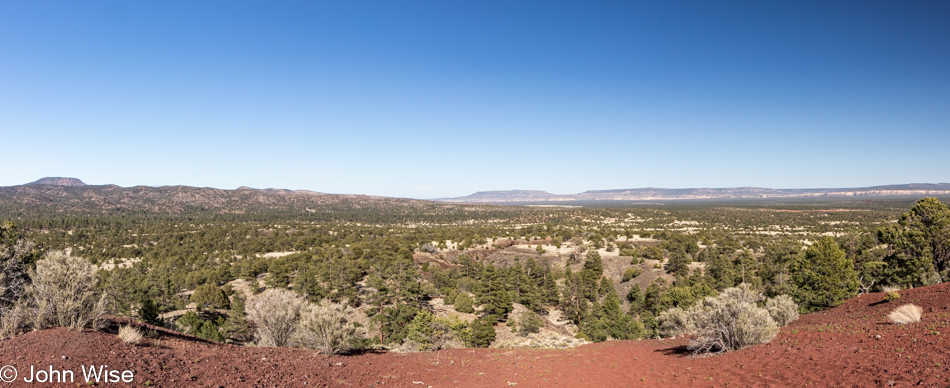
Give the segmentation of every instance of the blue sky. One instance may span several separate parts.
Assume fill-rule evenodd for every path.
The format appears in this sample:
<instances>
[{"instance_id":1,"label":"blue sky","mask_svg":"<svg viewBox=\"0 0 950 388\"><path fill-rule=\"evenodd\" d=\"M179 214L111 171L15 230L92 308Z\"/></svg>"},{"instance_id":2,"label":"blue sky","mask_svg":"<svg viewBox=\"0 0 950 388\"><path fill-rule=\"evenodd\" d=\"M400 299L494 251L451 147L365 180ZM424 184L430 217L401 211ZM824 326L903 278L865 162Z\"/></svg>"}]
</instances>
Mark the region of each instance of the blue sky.
<instances>
[{"instance_id":1,"label":"blue sky","mask_svg":"<svg viewBox=\"0 0 950 388\"><path fill-rule=\"evenodd\" d=\"M0 147L5 167L0 170L0 186L25 183L46 176L75 176L90 184L203 186L232 189L242 185L422 198L466 195L479 190L534 189L568 194L595 189L759 186L778 188L849 187L918 182L950 182L950 1L724 1L720 2L624 1L346 1L324 2L160 1L0 1Z\"/></svg>"}]
</instances>

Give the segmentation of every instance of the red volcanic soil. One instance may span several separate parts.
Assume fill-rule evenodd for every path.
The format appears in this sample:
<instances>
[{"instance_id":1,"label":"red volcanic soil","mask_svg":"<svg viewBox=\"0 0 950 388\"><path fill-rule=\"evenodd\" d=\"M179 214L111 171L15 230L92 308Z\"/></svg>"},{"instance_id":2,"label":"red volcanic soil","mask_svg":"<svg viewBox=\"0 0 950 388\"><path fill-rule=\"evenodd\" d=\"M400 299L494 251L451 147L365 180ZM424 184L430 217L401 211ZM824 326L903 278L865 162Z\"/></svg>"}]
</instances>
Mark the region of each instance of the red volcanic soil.
<instances>
[{"instance_id":1,"label":"red volcanic soil","mask_svg":"<svg viewBox=\"0 0 950 388\"><path fill-rule=\"evenodd\" d=\"M883 303L883 294L866 294L828 311L804 316L787 327L770 343L734 352L700 358L691 357L684 351L685 339L605 342L567 350L456 349L414 354L376 353L327 357L310 350L243 347L217 344L162 330L145 345L126 345L110 332L80 332L58 329L35 332L0 341L0 365L11 365L20 371L14 386L31 386L22 380L29 377L30 365L37 369L74 370L74 383L84 383L81 366L108 365L109 369L133 371L133 384L96 384L100 386L122 385L147 386L257 387L288 386L372 387L385 386L408 387L585 387L691 386L708 387L734 386L847 387L907 386L950 387L950 283L900 292L900 300ZM922 322L905 326L891 324L884 318L893 308L910 302L924 307Z\"/></svg>"}]
</instances>

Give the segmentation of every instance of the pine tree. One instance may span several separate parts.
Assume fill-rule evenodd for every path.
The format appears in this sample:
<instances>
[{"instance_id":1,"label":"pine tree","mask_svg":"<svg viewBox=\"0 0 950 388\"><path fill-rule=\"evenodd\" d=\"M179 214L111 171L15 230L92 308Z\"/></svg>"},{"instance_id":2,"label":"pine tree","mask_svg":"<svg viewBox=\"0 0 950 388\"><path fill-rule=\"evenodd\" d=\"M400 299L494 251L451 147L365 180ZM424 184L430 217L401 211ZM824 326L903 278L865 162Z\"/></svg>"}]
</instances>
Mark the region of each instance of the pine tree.
<instances>
[{"instance_id":1,"label":"pine tree","mask_svg":"<svg viewBox=\"0 0 950 388\"><path fill-rule=\"evenodd\" d=\"M487 314L496 316L497 319L505 319L512 308L512 301L510 295L506 289L506 283L498 270L490 263L484 267L479 277L479 281L476 285L475 294L478 299L478 303L483 306L483 311Z\"/></svg>"}]
</instances>

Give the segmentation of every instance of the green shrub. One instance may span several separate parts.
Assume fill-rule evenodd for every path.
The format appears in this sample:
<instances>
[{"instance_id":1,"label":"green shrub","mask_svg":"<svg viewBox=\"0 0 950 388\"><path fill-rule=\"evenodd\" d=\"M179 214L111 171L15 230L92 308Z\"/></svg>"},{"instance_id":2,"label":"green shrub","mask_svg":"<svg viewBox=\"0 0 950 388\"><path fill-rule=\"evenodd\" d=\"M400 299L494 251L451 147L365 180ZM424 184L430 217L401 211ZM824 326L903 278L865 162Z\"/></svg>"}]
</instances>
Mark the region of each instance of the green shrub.
<instances>
[{"instance_id":1,"label":"green shrub","mask_svg":"<svg viewBox=\"0 0 950 388\"><path fill-rule=\"evenodd\" d=\"M225 291L218 287L211 284L204 284L196 288L190 299L191 303L196 303L197 310L200 311L205 308L222 309L229 308L229 300Z\"/></svg>"},{"instance_id":2,"label":"green shrub","mask_svg":"<svg viewBox=\"0 0 950 388\"><path fill-rule=\"evenodd\" d=\"M408 333L405 343L411 351L420 351L437 350L449 347L460 347L466 342L471 340L471 330L468 324L454 315L448 318L435 316L427 310L421 310L414 318L408 327Z\"/></svg>"},{"instance_id":3,"label":"green shrub","mask_svg":"<svg viewBox=\"0 0 950 388\"><path fill-rule=\"evenodd\" d=\"M638 267L633 267L626 269L623 275L621 283L622 282L626 282L641 275L642 273L642 269Z\"/></svg>"},{"instance_id":4,"label":"green shrub","mask_svg":"<svg viewBox=\"0 0 950 388\"><path fill-rule=\"evenodd\" d=\"M474 313L474 302L471 297L469 297L467 293L463 292L459 292L454 301L454 306L457 311L463 313Z\"/></svg>"},{"instance_id":5,"label":"green shrub","mask_svg":"<svg viewBox=\"0 0 950 388\"><path fill-rule=\"evenodd\" d=\"M885 295L884 299L889 302L890 301L896 300L900 298L900 294L898 292L894 291L890 291L885 294Z\"/></svg>"}]
</instances>

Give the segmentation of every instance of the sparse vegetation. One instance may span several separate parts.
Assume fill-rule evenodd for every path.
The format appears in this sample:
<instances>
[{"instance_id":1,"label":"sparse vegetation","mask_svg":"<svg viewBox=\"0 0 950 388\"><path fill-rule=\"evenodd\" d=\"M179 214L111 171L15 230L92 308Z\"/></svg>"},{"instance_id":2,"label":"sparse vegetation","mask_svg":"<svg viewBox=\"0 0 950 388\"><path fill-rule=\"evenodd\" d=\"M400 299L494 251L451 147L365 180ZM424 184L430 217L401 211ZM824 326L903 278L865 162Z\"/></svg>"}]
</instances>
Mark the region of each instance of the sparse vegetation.
<instances>
[{"instance_id":1,"label":"sparse vegetation","mask_svg":"<svg viewBox=\"0 0 950 388\"><path fill-rule=\"evenodd\" d=\"M102 267L95 290L117 296L107 306L111 314L137 317L161 325L159 314L185 310L189 302L198 307L172 322L185 332L213 340L287 346L286 331L293 333L301 319L274 335L268 334L274 314L257 315L243 295L279 289L305 303L360 306L367 319L367 337L351 346L400 346L411 336L409 328L422 311L438 308L437 297L463 314L474 314L477 320L453 336L466 346L488 346L494 342L494 325L504 322L523 335L525 316L510 316L516 303L540 317L550 314L571 322L570 334L593 341L667 336L687 330L691 312L710 298L740 284L774 298L763 303L772 320L781 325L795 319L794 304L781 294L791 294L805 312L826 308L860 292L880 291L885 284L916 285L894 265L939 265L941 259L905 244L919 234L940 236L938 224L923 215L942 214L939 202L919 200L904 221L881 230L881 220L897 218L910 202L782 204L783 209L757 205L723 206L694 205L593 207L565 209L442 204L408 201L328 198L327 204L285 202L286 197L265 208L242 207L244 212L222 212L224 204L165 212L175 206L155 197L157 211L143 215L77 208L69 217L53 217L31 208L20 220L26 233L8 233L0 246L6 257L18 256L9 279L28 279L38 253L52 246L68 248ZM0 300L0 322L7 336L32 319L28 303L14 304ZM238 203L256 191L225 194ZM920 270L917 277L942 276L940 271ZM822 210L844 206L858 211L834 212ZM930 244L940 237L926 237L913 244ZM559 247L559 252L538 253L546 246ZM889 258L894 251L906 259ZM24 249L33 239L36 248Z\"/></svg>"}]
</instances>

